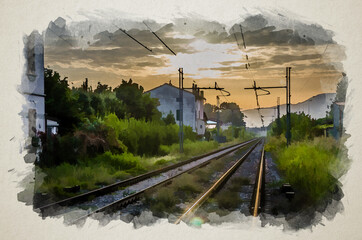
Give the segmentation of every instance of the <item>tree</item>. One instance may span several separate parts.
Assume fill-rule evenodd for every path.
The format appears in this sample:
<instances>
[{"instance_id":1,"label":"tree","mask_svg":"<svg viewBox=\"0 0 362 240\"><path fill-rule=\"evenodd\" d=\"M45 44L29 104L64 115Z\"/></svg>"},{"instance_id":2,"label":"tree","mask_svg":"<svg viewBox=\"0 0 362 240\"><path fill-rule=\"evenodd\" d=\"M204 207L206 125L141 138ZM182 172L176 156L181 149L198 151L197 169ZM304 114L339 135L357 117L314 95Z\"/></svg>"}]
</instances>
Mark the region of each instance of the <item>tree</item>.
<instances>
[{"instance_id":1,"label":"tree","mask_svg":"<svg viewBox=\"0 0 362 240\"><path fill-rule=\"evenodd\" d=\"M223 114L221 114L222 118L221 116L223 122L231 122L233 126L245 126L244 118L244 114L240 111L240 107L235 103L233 102L227 103L229 102L224 102L220 104L220 108L223 109Z\"/></svg>"},{"instance_id":2,"label":"tree","mask_svg":"<svg viewBox=\"0 0 362 240\"><path fill-rule=\"evenodd\" d=\"M91 99L90 104L94 111L94 113L98 116L104 116L105 112L105 108L103 99L101 98L100 94L96 93L92 93L91 95Z\"/></svg>"},{"instance_id":3,"label":"tree","mask_svg":"<svg viewBox=\"0 0 362 240\"><path fill-rule=\"evenodd\" d=\"M91 105L91 98L89 92L87 92L82 89L75 89L74 91L73 89L73 94L76 98L79 112L83 113L84 116L89 118L94 114L94 110Z\"/></svg>"},{"instance_id":4,"label":"tree","mask_svg":"<svg viewBox=\"0 0 362 240\"><path fill-rule=\"evenodd\" d=\"M167 116L163 118L162 119L166 125L175 124L176 124L176 122L174 116L171 111L167 114Z\"/></svg>"},{"instance_id":5,"label":"tree","mask_svg":"<svg viewBox=\"0 0 362 240\"><path fill-rule=\"evenodd\" d=\"M299 114L295 113L291 113L291 130L292 140L295 141L299 141L307 139L311 139L316 136L324 134L323 133L317 126L317 121L313 119L311 119L309 115L307 115L303 112ZM284 115L284 116L280 118L280 129L278 129L276 122L277 121L273 121L271 124L271 135L274 136L281 136L279 135L285 136L286 132L286 115Z\"/></svg>"},{"instance_id":6,"label":"tree","mask_svg":"<svg viewBox=\"0 0 362 240\"><path fill-rule=\"evenodd\" d=\"M114 89L117 98L123 102L125 106L127 114L131 117L133 117L136 119L144 119L147 121L156 120L160 120L162 115L157 109L157 107L159 104L158 100L150 97L150 94L144 94L143 91L144 91L143 87L137 84L132 82L132 78L128 82L122 79L122 83Z\"/></svg>"},{"instance_id":7,"label":"tree","mask_svg":"<svg viewBox=\"0 0 362 240\"><path fill-rule=\"evenodd\" d=\"M73 131L75 126L79 124L81 120L81 116L77 107L77 100L72 93L68 86L67 76L61 79L59 73L50 69L44 69L45 98L45 109L47 116L53 117L57 119L59 124L59 134L63 134L68 133Z\"/></svg>"},{"instance_id":8,"label":"tree","mask_svg":"<svg viewBox=\"0 0 362 240\"><path fill-rule=\"evenodd\" d=\"M208 103L207 102L204 106L204 112L206 115L208 119L216 119L216 115L215 108L217 107Z\"/></svg>"},{"instance_id":9,"label":"tree","mask_svg":"<svg viewBox=\"0 0 362 240\"><path fill-rule=\"evenodd\" d=\"M102 93L106 91L111 91L112 88L110 87L106 84L102 84L99 82L98 81L97 88L93 91L96 93Z\"/></svg>"},{"instance_id":10,"label":"tree","mask_svg":"<svg viewBox=\"0 0 362 240\"><path fill-rule=\"evenodd\" d=\"M220 121L224 123L232 123L233 126L245 126L244 118L244 114L240 111L240 107L235 103L233 102L227 103L229 102L224 102L220 104ZM216 120L217 116L217 106L209 104L205 104L204 109L204 111L209 119L211 119Z\"/></svg>"}]
</instances>

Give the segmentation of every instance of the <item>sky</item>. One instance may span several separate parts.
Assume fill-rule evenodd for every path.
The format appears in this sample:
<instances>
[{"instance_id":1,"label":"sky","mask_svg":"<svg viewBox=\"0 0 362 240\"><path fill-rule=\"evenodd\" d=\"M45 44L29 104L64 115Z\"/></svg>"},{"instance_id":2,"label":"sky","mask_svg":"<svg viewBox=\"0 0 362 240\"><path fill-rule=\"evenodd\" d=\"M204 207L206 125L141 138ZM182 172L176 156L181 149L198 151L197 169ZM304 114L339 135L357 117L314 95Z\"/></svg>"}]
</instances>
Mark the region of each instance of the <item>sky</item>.
<instances>
[{"instance_id":1,"label":"sky","mask_svg":"<svg viewBox=\"0 0 362 240\"><path fill-rule=\"evenodd\" d=\"M71 86L79 87L86 77L94 89L98 82L114 87L118 86L123 79L131 79L144 87L145 91L169 82L178 86L178 69L182 67L184 72L184 87L190 87L194 82L200 87L213 87L215 82L232 94L228 97L222 96L219 91L209 90L205 91L206 102L216 104L216 96L220 95L221 101L235 102L243 109L257 108L254 90L243 89L253 85L253 80L260 87L285 85L285 67L291 67L291 85L292 103L298 103L318 94L335 92L337 83L342 77L343 67L341 63L345 58L344 48L333 40L333 32L325 29L316 23L305 23L286 15L266 12L253 15L246 14L233 21L221 22L195 15L181 16L165 20L142 19L142 15L136 18L122 14L100 13L95 16L84 13L82 20L73 21L60 18L54 19L44 31L45 41L45 66L59 72L62 77L68 77ZM270 95L259 97L260 107L274 107L279 96L281 103L285 103L285 89L272 89ZM148 27L160 37L177 55L173 55L152 33ZM124 30L149 49L142 46L123 33L120 29Z\"/></svg>"}]
</instances>

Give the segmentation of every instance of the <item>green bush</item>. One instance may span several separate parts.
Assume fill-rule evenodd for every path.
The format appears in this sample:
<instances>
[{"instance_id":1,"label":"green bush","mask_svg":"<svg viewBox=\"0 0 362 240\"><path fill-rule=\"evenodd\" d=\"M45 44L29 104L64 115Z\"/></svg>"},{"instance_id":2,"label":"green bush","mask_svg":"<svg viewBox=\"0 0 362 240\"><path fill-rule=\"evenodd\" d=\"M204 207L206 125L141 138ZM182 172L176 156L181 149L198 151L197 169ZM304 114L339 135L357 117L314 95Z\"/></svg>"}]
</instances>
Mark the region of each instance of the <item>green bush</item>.
<instances>
[{"instance_id":1,"label":"green bush","mask_svg":"<svg viewBox=\"0 0 362 240\"><path fill-rule=\"evenodd\" d=\"M232 141L234 139L240 139L241 141L245 141L251 139L255 137L255 134L251 132L247 131L246 131L245 127L241 126L242 127L229 126L227 130L221 131L221 135L226 136L226 137L228 141Z\"/></svg>"},{"instance_id":2,"label":"green bush","mask_svg":"<svg viewBox=\"0 0 362 240\"><path fill-rule=\"evenodd\" d=\"M331 175L331 171L339 171L335 169L338 165L339 160L337 156L338 151L336 147L336 143L333 144L326 144L325 140L320 139L313 142L311 141L307 141L293 144L289 147L281 151L277 156L277 165L284 175L286 180L296 187L300 191L303 193L307 200L315 202L321 199L329 192L334 190L337 183L337 179ZM335 140L329 139L330 143Z\"/></svg>"},{"instance_id":3,"label":"green bush","mask_svg":"<svg viewBox=\"0 0 362 240\"><path fill-rule=\"evenodd\" d=\"M279 152L281 152L286 146L286 138L279 137L273 136L269 136L267 139L265 146L265 151L270 152L275 155L276 154Z\"/></svg>"},{"instance_id":4,"label":"green bush","mask_svg":"<svg viewBox=\"0 0 362 240\"><path fill-rule=\"evenodd\" d=\"M151 121L147 122L144 120L137 120L133 118L127 119L120 119L114 114L110 114L105 117L104 122L105 126L109 128L109 136L115 137L117 141L121 142L123 144L127 147L128 151L136 155L148 155L146 156L159 155L165 152L160 149L160 145L170 145L178 141L178 126L174 124L175 125L164 125L159 122L155 122Z\"/></svg>"},{"instance_id":5,"label":"green bush","mask_svg":"<svg viewBox=\"0 0 362 240\"><path fill-rule=\"evenodd\" d=\"M62 136L56 135L58 136L52 136L48 138L44 141L42 140L43 149L40 155L40 160L38 164L41 167L47 167L56 166L62 163L76 164L78 160L79 156L78 150L81 144L79 139L71 134L66 135Z\"/></svg>"},{"instance_id":6,"label":"green bush","mask_svg":"<svg viewBox=\"0 0 362 240\"><path fill-rule=\"evenodd\" d=\"M290 119L291 125L291 137L292 141L297 141L310 140L316 137L323 135L323 130L318 127L318 121L314 119L302 112L298 114L296 113L290 113L291 121ZM270 125L271 130L267 133L272 136L286 136L286 115L280 118L280 123L278 128L277 121L273 121Z\"/></svg>"}]
</instances>

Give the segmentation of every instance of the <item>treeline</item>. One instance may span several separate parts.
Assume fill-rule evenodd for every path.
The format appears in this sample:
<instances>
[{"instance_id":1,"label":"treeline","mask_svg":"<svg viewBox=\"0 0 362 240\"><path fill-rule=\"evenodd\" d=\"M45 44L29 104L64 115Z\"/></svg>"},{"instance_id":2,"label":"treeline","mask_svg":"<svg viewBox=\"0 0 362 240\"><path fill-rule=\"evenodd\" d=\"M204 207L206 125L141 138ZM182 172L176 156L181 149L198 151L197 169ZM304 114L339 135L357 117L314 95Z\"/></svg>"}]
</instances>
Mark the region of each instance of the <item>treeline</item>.
<instances>
[{"instance_id":1,"label":"treeline","mask_svg":"<svg viewBox=\"0 0 362 240\"><path fill-rule=\"evenodd\" d=\"M175 123L174 115L170 114L163 118L161 113L157 110L158 100L151 98L149 94L144 94L143 87L133 82L122 80L121 84L112 90L108 85L98 83L96 89L92 90L88 86L87 82L83 83L82 87L70 89L67 78L62 79L58 73L46 68L45 75L46 112L48 116L52 117L59 122L59 134L51 136L41 135L43 149L40 160L39 165L45 167L57 166L63 163L76 164L89 158L93 158L104 153L113 154L119 154L128 153L139 156L153 156L167 154L161 146L170 146L178 141L178 127ZM185 138L194 141L197 137L191 127L184 126Z\"/></svg>"},{"instance_id":2,"label":"treeline","mask_svg":"<svg viewBox=\"0 0 362 240\"><path fill-rule=\"evenodd\" d=\"M62 79L58 73L50 69L45 69L45 73L44 77L45 83L45 108L48 116L57 120L59 124L59 134L63 135L72 132L83 122L88 120L92 121L97 118L101 118L110 113L114 113L121 119L129 118L142 119L149 121L153 120L158 121L162 121L162 114L156 109L159 104L157 99L151 98L149 94L144 94L144 89L130 79L129 81L122 80L121 84L112 90L108 85L99 83L94 91L89 88L87 83L83 83L82 88L74 88L70 89L68 81L66 77Z\"/></svg>"},{"instance_id":3,"label":"treeline","mask_svg":"<svg viewBox=\"0 0 362 240\"><path fill-rule=\"evenodd\" d=\"M310 140L316 137L325 135L325 129L333 124L333 120L331 115L329 113L325 118L317 119L313 119L308 115L307 116L304 112L300 113L290 113L291 121L291 131L292 141L297 141ZM287 122L286 114L278 120L278 118L268 126L269 132L267 133L271 136L279 136L286 137L286 125L287 127L286 120Z\"/></svg>"},{"instance_id":4,"label":"treeline","mask_svg":"<svg viewBox=\"0 0 362 240\"><path fill-rule=\"evenodd\" d=\"M237 104L232 102L228 103L229 102L224 102L222 103L221 103L219 108L217 106L209 104L205 104L204 109L205 114L207 115L208 119L215 121L217 118L217 113L219 109L219 120L219 121L225 124L226 123L232 123L233 126L239 126L237 127L245 126L244 118L244 114L241 112L240 108Z\"/></svg>"}]
</instances>

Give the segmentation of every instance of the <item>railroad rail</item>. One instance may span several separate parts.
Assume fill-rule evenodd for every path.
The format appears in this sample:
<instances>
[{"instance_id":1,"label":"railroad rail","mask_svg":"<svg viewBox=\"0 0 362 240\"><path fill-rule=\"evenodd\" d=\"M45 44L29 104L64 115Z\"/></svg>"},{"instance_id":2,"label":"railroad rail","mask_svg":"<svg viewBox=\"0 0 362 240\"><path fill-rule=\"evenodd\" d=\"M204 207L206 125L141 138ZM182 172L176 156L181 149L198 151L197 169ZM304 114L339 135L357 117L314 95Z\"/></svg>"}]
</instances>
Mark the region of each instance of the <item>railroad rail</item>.
<instances>
[{"instance_id":1,"label":"railroad rail","mask_svg":"<svg viewBox=\"0 0 362 240\"><path fill-rule=\"evenodd\" d=\"M187 220L192 213L194 213L210 196L219 190L221 186L227 182L227 181L237 169L244 161L255 148L262 140L261 139L258 141L252 146L250 148L246 153L231 166L217 181L205 192L189 207L185 210L183 214L173 223L178 224L183 220Z\"/></svg>"},{"instance_id":2,"label":"railroad rail","mask_svg":"<svg viewBox=\"0 0 362 240\"><path fill-rule=\"evenodd\" d=\"M215 155L215 156L191 168L181 172L173 176L135 193L127 196L119 200L98 209L76 220L77 221L93 214L93 213L100 212L107 210L111 210L115 207L121 207L126 205L140 198L141 195L147 190L165 183L182 174L189 171L202 167L206 165L211 161L219 158L249 144L258 140L259 139L253 139L230 146L222 148L212 152L195 157L189 159L172 165L168 166L122 181L97 189L69 198L40 207L36 209L41 212L42 216L45 217L53 210L61 206L69 206L81 202L87 201L89 197L94 196L96 197L108 194L120 187L124 187L132 185L142 181L153 177L170 170L176 169L185 165L192 162L196 161L209 156Z\"/></svg>"},{"instance_id":3,"label":"railroad rail","mask_svg":"<svg viewBox=\"0 0 362 240\"><path fill-rule=\"evenodd\" d=\"M264 146L261 152L261 156L256 177L252 199L250 209L251 214L255 217L257 217L260 212L263 205L264 196L265 188L265 155Z\"/></svg>"}]
</instances>

